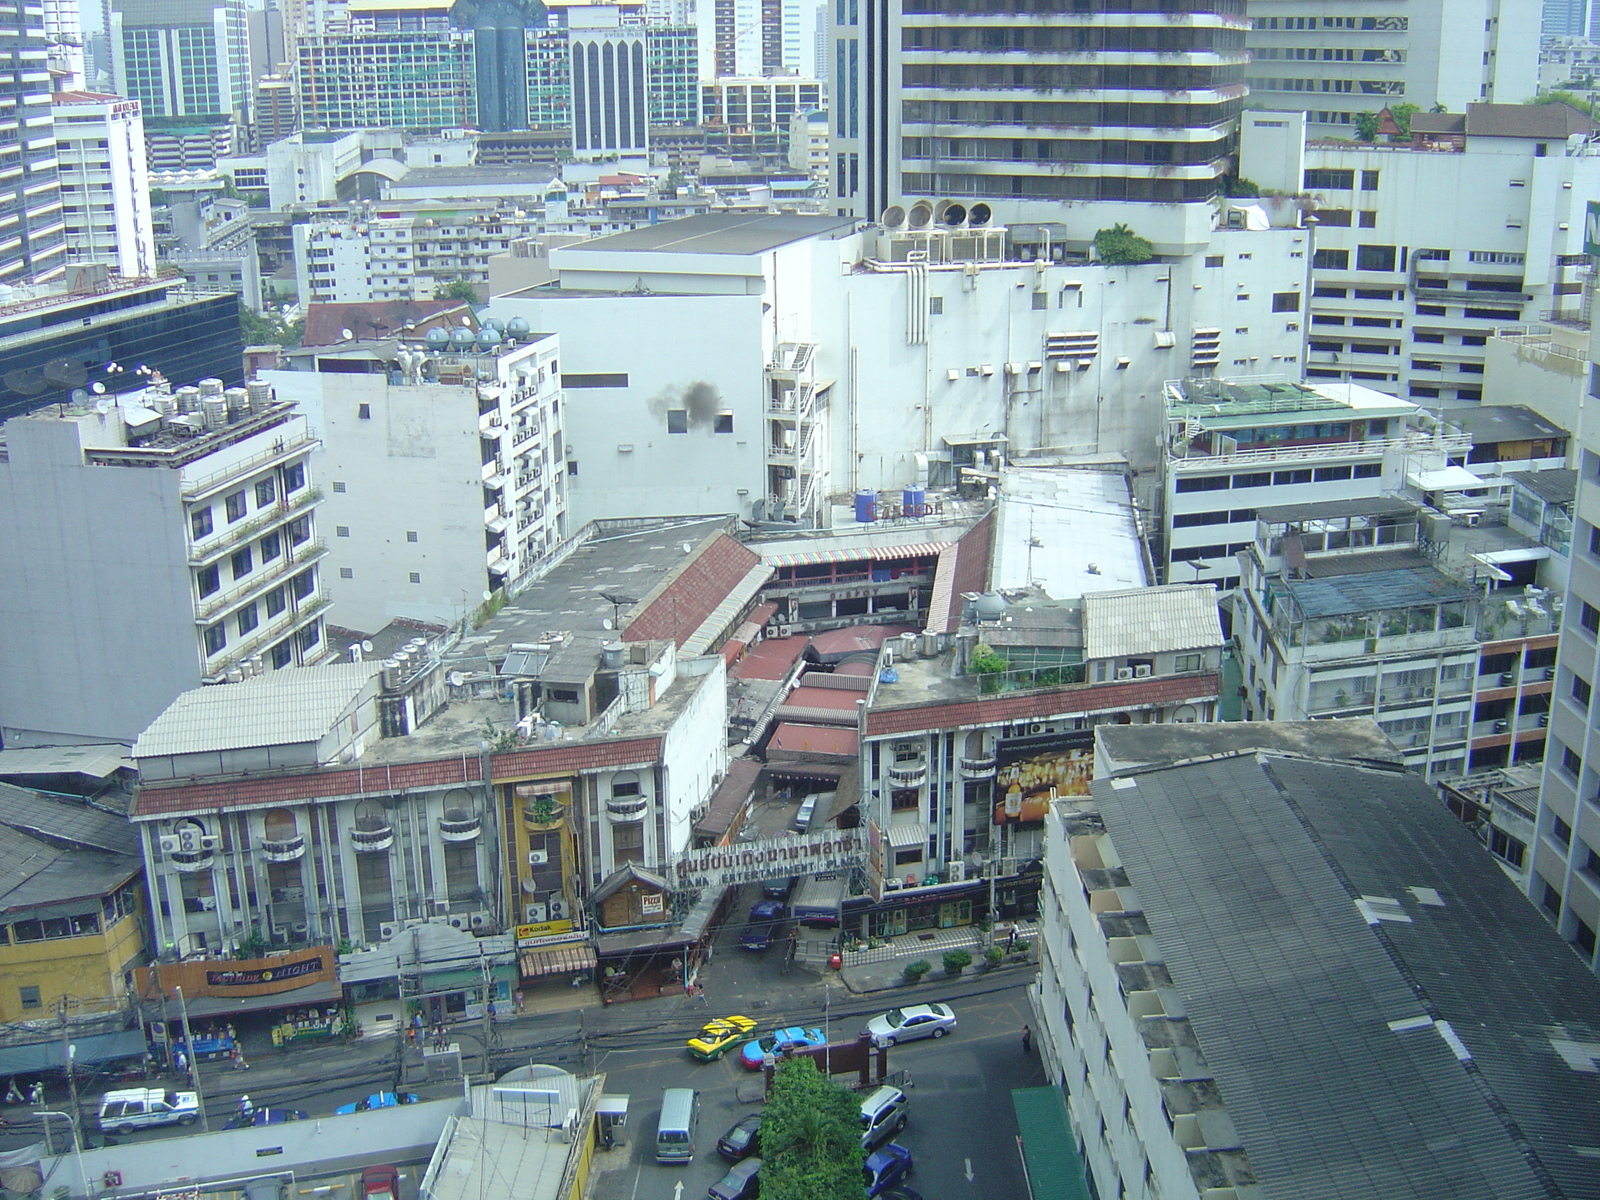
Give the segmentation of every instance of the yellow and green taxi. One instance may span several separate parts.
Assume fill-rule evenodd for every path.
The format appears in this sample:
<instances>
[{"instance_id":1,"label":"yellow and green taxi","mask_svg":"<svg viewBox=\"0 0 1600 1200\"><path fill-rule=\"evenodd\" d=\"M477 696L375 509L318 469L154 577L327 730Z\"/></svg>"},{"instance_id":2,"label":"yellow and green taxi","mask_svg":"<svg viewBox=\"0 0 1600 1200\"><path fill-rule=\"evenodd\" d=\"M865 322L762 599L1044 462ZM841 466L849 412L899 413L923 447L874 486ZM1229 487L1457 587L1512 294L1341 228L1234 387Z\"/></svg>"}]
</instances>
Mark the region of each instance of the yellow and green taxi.
<instances>
[{"instance_id":1,"label":"yellow and green taxi","mask_svg":"<svg viewBox=\"0 0 1600 1200\"><path fill-rule=\"evenodd\" d=\"M712 1020L705 1024L700 1034L688 1040L687 1047L690 1056L701 1061L715 1061L731 1046L746 1038L756 1026L756 1021L741 1015L732 1015Z\"/></svg>"}]
</instances>

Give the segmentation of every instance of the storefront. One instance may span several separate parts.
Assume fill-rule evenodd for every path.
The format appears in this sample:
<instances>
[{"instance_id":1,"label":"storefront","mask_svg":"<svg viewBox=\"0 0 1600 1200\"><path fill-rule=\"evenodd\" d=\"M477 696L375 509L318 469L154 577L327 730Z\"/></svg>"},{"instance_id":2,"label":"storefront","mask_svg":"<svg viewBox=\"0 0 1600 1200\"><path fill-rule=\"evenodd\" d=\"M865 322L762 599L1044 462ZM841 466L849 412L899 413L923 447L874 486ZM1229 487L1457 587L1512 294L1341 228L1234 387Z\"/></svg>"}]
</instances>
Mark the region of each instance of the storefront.
<instances>
[{"instance_id":1,"label":"storefront","mask_svg":"<svg viewBox=\"0 0 1600 1200\"><path fill-rule=\"evenodd\" d=\"M508 934L479 937L440 920L410 926L389 941L364 952L347 955L340 960L342 979L353 1004L354 1017L363 1037L385 1036L402 1029L418 1016L428 1025L452 1025L484 1019L492 1002L499 1012L509 1013L518 981L514 939Z\"/></svg>"},{"instance_id":2,"label":"storefront","mask_svg":"<svg viewBox=\"0 0 1600 1200\"><path fill-rule=\"evenodd\" d=\"M349 1031L352 1019L345 1005L323 1005L294 1009L284 1013L279 1023L272 1026L271 1035L274 1046L330 1040Z\"/></svg>"},{"instance_id":3,"label":"storefront","mask_svg":"<svg viewBox=\"0 0 1600 1200\"><path fill-rule=\"evenodd\" d=\"M1036 863L1030 870L995 881L993 913L990 909L990 889L987 879L939 885L907 887L885 891L881 900L873 902L870 897L858 897L845 902L843 926L846 936L869 937L893 937L925 931L967 926L984 920L1003 921L1037 918L1042 874Z\"/></svg>"},{"instance_id":4,"label":"storefront","mask_svg":"<svg viewBox=\"0 0 1600 1200\"><path fill-rule=\"evenodd\" d=\"M561 920L518 926L515 932L521 986L524 993L536 988L584 986L592 979L597 965L597 956L584 931L575 928L571 920Z\"/></svg>"}]
</instances>

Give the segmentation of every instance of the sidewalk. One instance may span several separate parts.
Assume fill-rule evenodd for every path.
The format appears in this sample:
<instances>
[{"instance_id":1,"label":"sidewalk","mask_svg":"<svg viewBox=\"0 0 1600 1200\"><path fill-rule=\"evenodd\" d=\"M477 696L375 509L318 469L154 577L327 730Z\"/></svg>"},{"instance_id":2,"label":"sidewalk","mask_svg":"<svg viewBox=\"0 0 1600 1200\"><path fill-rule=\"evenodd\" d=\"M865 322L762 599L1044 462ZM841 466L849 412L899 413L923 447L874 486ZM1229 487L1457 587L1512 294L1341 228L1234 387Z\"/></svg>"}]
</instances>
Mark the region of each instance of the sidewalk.
<instances>
[{"instance_id":1,"label":"sidewalk","mask_svg":"<svg viewBox=\"0 0 1600 1200\"><path fill-rule=\"evenodd\" d=\"M925 931L888 939L886 944L868 949L844 952L840 979L851 992L859 994L906 986L903 974L904 968L910 962L923 960L933 964L934 970L927 978L942 978L942 954L954 949L966 949L976 962L981 961L988 934L974 926ZM1019 920L1016 924L1016 946L1031 945L1038 933L1037 922ZM1009 966L1018 961L1008 955L1005 964ZM996 943L1004 946L1006 939L1001 937ZM1026 962L1032 967L1031 956Z\"/></svg>"}]
</instances>

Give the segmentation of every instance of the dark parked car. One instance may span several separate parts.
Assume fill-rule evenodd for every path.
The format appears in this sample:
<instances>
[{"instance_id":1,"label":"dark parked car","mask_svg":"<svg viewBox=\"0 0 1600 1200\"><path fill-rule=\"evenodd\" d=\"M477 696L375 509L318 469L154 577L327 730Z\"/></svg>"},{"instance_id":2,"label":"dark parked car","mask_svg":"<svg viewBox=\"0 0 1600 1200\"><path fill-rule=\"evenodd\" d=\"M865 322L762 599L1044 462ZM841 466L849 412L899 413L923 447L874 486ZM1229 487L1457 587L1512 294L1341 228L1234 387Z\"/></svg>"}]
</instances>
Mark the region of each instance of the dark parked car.
<instances>
[{"instance_id":1,"label":"dark parked car","mask_svg":"<svg viewBox=\"0 0 1600 1200\"><path fill-rule=\"evenodd\" d=\"M758 1171L761 1165L761 1159L752 1157L737 1164L721 1179L708 1189L708 1200L752 1200L759 1195Z\"/></svg>"},{"instance_id":2,"label":"dark parked car","mask_svg":"<svg viewBox=\"0 0 1600 1200\"><path fill-rule=\"evenodd\" d=\"M912 1168L912 1155L910 1150L896 1143L888 1143L867 1156L863 1165L863 1172L869 1197L879 1197L890 1188L900 1183L908 1176Z\"/></svg>"},{"instance_id":3,"label":"dark parked car","mask_svg":"<svg viewBox=\"0 0 1600 1200\"><path fill-rule=\"evenodd\" d=\"M786 901L792 891L796 880L795 876L765 881L762 886L762 894L764 899Z\"/></svg>"},{"instance_id":4,"label":"dark parked car","mask_svg":"<svg viewBox=\"0 0 1600 1200\"><path fill-rule=\"evenodd\" d=\"M768 948L777 924L785 917L785 906L779 901L763 900L753 905L750 910L747 927L742 935L740 944L744 949L762 951Z\"/></svg>"},{"instance_id":5,"label":"dark parked car","mask_svg":"<svg viewBox=\"0 0 1600 1200\"><path fill-rule=\"evenodd\" d=\"M746 1116L726 1132L717 1142L717 1152L728 1162L738 1162L759 1153L759 1129L763 1115L758 1112Z\"/></svg>"}]
</instances>

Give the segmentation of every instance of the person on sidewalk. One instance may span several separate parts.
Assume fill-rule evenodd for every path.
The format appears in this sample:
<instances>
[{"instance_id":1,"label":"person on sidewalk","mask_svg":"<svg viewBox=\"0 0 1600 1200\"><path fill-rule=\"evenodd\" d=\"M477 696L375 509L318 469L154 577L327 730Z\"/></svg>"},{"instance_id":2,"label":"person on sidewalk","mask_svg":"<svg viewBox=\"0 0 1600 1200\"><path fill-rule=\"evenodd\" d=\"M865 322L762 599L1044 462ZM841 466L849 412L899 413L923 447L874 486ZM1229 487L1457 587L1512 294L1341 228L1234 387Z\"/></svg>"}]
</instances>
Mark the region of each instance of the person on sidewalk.
<instances>
[{"instance_id":1,"label":"person on sidewalk","mask_svg":"<svg viewBox=\"0 0 1600 1200\"><path fill-rule=\"evenodd\" d=\"M248 1095L242 1095L239 1102L238 1109L238 1114L240 1118L247 1119L251 1117L254 1111L253 1103Z\"/></svg>"},{"instance_id":2,"label":"person on sidewalk","mask_svg":"<svg viewBox=\"0 0 1600 1200\"><path fill-rule=\"evenodd\" d=\"M231 1055L232 1059L232 1068L237 1071L242 1069L249 1070L249 1065L244 1056L241 1048L236 1043L232 1049Z\"/></svg>"},{"instance_id":3,"label":"person on sidewalk","mask_svg":"<svg viewBox=\"0 0 1600 1200\"><path fill-rule=\"evenodd\" d=\"M29 1092L28 1101L30 1105L38 1106L44 1102L44 1091L42 1081L35 1080Z\"/></svg>"},{"instance_id":4,"label":"person on sidewalk","mask_svg":"<svg viewBox=\"0 0 1600 1200\"><path fill-rule=\"evenodd\" d=\"M1025 1054L1031 1053L1032 1034L1031 1027L1025 1024L1022 1030L1022 1045Z\"/></svg>"}]
</instances>

